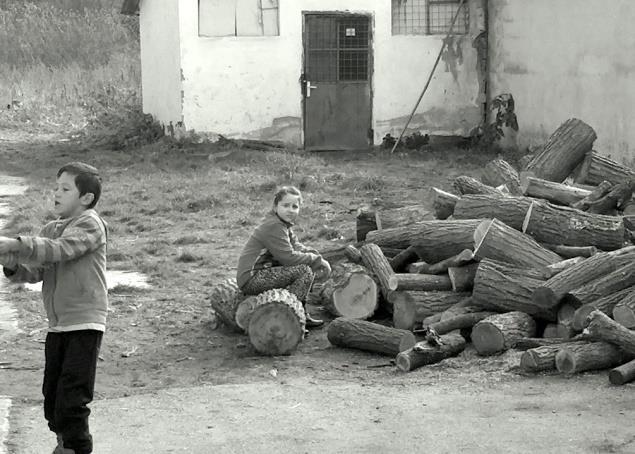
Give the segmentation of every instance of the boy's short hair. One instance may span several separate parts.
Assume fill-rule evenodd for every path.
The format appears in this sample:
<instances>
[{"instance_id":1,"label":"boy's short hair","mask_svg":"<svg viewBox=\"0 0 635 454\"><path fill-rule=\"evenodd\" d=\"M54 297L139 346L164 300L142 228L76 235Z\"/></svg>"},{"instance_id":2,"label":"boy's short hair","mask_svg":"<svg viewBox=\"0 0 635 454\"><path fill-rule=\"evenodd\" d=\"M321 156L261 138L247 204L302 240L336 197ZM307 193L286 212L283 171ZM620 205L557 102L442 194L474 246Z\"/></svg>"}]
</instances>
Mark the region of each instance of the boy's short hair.
<instances>
[{"instance_id":1,"label":"boy's short hair","mask_svg":"<svg viewBox=\"0 0 635 454\"><path fill-rule=\"evenodd\" d=\"M58 179L64 172L74 176L75 184L81 196L88 193L92 193L94 197L90 205L87 206L88 209L92 208L96 205L100 198L101 192L101 179L98 170L93 166L80 162L70 162L59 169L57 174Z\"/></svg>"}]
</instances>

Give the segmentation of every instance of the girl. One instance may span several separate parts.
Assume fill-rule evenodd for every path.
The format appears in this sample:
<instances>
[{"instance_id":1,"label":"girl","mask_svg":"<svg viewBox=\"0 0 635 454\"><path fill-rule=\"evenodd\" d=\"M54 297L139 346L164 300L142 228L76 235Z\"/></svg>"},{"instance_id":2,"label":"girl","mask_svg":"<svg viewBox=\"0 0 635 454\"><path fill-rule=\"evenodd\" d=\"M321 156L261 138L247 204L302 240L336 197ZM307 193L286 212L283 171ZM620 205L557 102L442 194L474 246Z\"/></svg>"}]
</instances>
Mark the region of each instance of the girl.
<instances>
[{"instance_id":1,"label":"girl","mask_svg":"<svg viewBox=\"0 0 635 454\"><path fill-rule=\"evenodd\" d=\"M330 264L322 258L317 250L305 246L300 243L293 232L292 227L298 216L302 200L301 192L294 186L284 186L277 191L274 197L273 208L251 235L243 249L238 262L237 273L237 284L246 295L256 295L273 288L284 288L295 295L305 306L307 297L316 276L320 279L326 278L331 272ZM324 321L312 318L307 312L306 317L306 327L313 327L322 325Z\"/></svg>"}]
</instances>

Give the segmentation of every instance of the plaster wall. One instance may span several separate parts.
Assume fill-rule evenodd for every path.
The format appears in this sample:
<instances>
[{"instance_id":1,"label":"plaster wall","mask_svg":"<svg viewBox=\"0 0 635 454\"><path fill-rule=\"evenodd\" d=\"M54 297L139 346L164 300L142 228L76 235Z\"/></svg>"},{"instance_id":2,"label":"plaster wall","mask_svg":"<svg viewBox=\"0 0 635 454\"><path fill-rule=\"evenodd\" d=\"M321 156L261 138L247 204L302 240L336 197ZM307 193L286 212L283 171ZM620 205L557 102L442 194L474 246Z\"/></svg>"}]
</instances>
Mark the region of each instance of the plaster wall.
<instances>
[{"instance_id":1,"label":"plaster wall","mask_svg":"<svg viewBox=\"0 0 635 454\"><path fill-rule=\"evenodd\" d=\"M374 65L372 85L374 142L378 144L387 132L398 134L413 108L436 58L444 36L392 36L391 31L391 2L386 0L280 0L280 36L254 37L199 37L197 29L198 0L180 0L179 15L181 46L181 65L183 73L183 115L186 128L219 133L231 137L249 137L284 140L302 145L302 95L299 81L303 65L302 12L346 11L372 16ZM479 77L476 51L472 45L474 26L470 34L456 39L440 64L412 125L426 133L452 134L467 134L481 119L483 98L479 98ZM471 9L482 0L469 0Z\"/></svg>"},{"instance_id":2,"label":"plaster wall","mask_svg":"<svg viewBox=\"0 0 635 454\"><path fill-rule=\"evenodd\" d=\"M568 118L579 118L593 127L598 135L594 148L601 153L631 165L635 159L635 128L631 127L635 120L635 34L632 29L635 18L635 3L631 0L531 0L489 0L490 96L511 92L515 98L519 127L518 141L521 146L543 143L556 128Z\"/></svg>"},{"instance_id":3,"label":"plaster wall","mask_svg":"<svg viewBox=\"0 0 635 454\"><path fill-rule=\"evenodd\" d=\"M172 0L142 0L140 6L142 13L140 17L140 38L142 73L142 89L143 111L151 114L160 122L165 125L174 124L182 120L181 93L181 77L180 70L181 66L178 23L178 3Z\"/></svg>"}]
</instances>

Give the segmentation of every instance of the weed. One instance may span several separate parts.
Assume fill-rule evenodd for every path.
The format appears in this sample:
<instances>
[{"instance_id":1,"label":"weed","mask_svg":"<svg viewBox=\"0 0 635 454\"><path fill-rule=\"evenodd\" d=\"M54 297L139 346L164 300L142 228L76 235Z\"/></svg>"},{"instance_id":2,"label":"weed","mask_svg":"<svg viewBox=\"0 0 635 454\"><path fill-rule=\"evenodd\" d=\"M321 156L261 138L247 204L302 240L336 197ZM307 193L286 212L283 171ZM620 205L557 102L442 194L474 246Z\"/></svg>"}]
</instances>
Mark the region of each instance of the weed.
<instances>
[{"instance_id":1,"label":"weed","mask_svg":"<svg viewBox=\"0 0 635 454\"><path fill-rule=\"evenodd\" d=\"M203 258L188 251L183 251L177 256L176 260L177 262L186 263L191 263L200 261Z\"/></svg>"}]
</instances>

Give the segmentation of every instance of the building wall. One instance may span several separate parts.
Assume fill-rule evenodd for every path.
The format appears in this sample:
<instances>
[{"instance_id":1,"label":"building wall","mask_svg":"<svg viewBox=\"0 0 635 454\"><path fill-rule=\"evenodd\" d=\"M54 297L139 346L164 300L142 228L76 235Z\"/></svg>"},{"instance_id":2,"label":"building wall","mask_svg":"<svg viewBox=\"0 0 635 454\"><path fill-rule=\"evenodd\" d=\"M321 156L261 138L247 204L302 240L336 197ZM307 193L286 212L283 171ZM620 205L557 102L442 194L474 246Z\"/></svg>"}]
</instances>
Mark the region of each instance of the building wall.
<instances>
[{"instance_id":1,"label":"building wall","mask_svg":"<svg viewBox=\"0 0 635 454\"><path fill-rule=\"evenodd\" d=\"M153 114L156 119L165 125L174 124L182 120L181 93L181 65L178 23L178 3L172 0L142 0L140 7L142 11L140 18L140 39L142 70L142 95L144 112Z\"/></svg>"},{"instance_id":2,"label":"building wall","mask_svg":"<svg viewBox=\"0 0 635 454\"><path fill-rule=\"evenodd\" d=\"M635 21L635 3L631 0L512 0L500 1L489 0L490 96L511 91L515 99L519 126L518 142L520 146L543 143L556 128L568 118L579 118L593 127L598 137L594 146L601 153L624 163L632 164L635 160L635 109L635 33L632 26Z\"/></svg>"},{"instance_id":3,"label":"building wall","mask_svg":"<svg viewBox=\"0 0 635 454\"><path fill-rule=\"evenodd\" d=\"M298 144L302 144L302 97L299 80L302 72L302 12L343 11L342 4L346 4L346 11L372 15L374 28L373 123L376 144L388 132L399 134L422 89L442 43L443 36L391 36L391 1L384 0L280 0L280 37L199 37L197 31L197 0L181 0L179 13L183 78L183 115L186 128L221 133L230 137L251 137L286 140ZM453 42L452 49L446 53L411 125L427 133L466 134L481 120L483 98L478 96L484 74L479 74L477 53L472 41L477 33L477 26L473 26L471 33ZM474 7L483 0L470 0L472 24L478 24L479 11Z\"/></svg>"}]
</instances>

